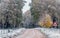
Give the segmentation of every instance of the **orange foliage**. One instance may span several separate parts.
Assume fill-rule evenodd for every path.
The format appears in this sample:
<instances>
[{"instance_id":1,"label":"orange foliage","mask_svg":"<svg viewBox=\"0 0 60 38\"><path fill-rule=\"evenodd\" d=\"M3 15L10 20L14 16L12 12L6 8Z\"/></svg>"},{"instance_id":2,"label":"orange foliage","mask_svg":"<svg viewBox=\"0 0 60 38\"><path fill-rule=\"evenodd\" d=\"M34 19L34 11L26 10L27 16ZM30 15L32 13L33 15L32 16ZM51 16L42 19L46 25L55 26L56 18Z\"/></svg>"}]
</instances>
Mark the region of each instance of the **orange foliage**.
<instances>
[{"instance_id":1,"label":"orange foliage","mask_svg":"<svg viewBox=\"0 0 60 38\"><path fill-rule=\"evenodd\" d=\"M46 14L44 18L42 19L44 20L39 21L38 24L43 27L50 28L52 26L52 22L51 17L49 14Z\"/></svg>"}]
</instances>

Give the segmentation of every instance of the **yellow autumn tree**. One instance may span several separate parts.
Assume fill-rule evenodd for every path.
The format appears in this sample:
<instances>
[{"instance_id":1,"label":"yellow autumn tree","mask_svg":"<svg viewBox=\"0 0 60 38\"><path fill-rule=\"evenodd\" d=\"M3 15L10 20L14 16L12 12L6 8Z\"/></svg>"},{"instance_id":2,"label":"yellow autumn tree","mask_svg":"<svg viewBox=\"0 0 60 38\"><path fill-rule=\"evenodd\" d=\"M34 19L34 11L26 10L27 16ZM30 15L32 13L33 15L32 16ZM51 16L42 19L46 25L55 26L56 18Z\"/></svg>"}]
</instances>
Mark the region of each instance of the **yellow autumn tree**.
<instances>
[{"instance_id":1,"label":"yellow autumn tree","mask_svg":"<svg viewBox=\"0 0 60 38\"><path fill-rule=\"evenodd\" d=\"M39 25L43 27L50 28L52 26L52 22L51 17L49 14L45 14L44 18L42 18L42 20L38 22L38 26Z\"/></svg>"}]
</instances>

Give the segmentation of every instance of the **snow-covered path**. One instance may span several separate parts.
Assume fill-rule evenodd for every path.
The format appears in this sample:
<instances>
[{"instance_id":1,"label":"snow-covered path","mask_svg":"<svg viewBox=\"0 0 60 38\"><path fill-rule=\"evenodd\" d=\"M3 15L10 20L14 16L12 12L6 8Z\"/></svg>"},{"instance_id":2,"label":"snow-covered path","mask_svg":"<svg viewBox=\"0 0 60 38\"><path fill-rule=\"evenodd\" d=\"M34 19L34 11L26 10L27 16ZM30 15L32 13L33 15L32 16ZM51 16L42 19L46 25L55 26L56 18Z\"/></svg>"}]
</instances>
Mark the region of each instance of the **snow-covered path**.
<instances>
[{"instance_id":1,"label":"snow-covered path","mask_svg":"<svg viewBox=\"0 0 60 38\"><path fill-rule=\"evenodd\" d=\"M15 38L46 38L46 36L44 34L37 30L33 29L28 29L24 32L25 33Z\"/></svg>"},{"instance_id":2,"label":"snow-covered path","mask_svg":"<svg viewBox=\"0 0 60 38\"><path fill-rule=\"evenodd\" d=\"M21 29L10 30L9 34L8 31L9 30L0 30L0 38L5 38L3 37L10 38L8 37L14 38L21 37L22 33L23 35L25 31L26 32L27 29L23 28L19 28ZM60 29L47 28L32 28L35 29L43 33L49 38L60 38ZM2 31L2 32L1 33L1 31ZM30 32L29 31L29 33L30 33Z\"/></svg>"}]
</instances>

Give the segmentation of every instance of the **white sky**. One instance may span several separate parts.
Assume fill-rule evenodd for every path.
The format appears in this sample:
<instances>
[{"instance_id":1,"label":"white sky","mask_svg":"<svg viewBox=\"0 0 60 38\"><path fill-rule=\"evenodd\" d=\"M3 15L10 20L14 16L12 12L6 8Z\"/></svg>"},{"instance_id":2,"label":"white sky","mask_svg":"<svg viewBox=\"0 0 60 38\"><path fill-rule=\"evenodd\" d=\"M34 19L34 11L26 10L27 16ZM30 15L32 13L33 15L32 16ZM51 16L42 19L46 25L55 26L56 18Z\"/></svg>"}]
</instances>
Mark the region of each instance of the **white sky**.
<instances>
[{"instance_id":1,"label":"white sky","mask_svg":"<svg viewBox=\"0 0 60 38\"><path fill-rule=\"evenodd\" d=\"M30 8L29 3L31 3L31 0L24 0L28 2L26 3L25 4L25 5L22 10L24 14L27 10L31 9Z\"/></svg>"}]
</instances>

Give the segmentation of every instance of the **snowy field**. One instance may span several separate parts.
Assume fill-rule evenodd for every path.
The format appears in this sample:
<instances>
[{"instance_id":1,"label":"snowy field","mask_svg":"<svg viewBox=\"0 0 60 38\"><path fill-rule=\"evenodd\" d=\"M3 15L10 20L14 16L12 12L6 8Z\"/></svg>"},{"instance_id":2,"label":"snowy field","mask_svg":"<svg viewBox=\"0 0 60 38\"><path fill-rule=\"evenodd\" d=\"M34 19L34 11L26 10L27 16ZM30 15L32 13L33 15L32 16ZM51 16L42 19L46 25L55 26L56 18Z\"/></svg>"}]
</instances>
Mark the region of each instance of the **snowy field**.
<instances>
[{"instance_id":1,"label":"snowy field","mask_svg":"<svg viewBox=\"0 0 60 38\"><path fill-rule=\"evenodd\" d=\"M46 34L48 37L49 38L60 38L60 29L48 28L34 28L37 29L42 32Z\"/></svg>"},{"instance_id":2,"label":"snowy field","mask_svg":"<svg viewBox=\"0 0 60 38\"><path fill-rule=\"evenodd\" d=\"M13 36L17 36L23 34L23 31L24 33L26 29L25 28L22 28L18 29L10 29L2 30L1 28L0 33L0 38L13 38ZM52 29L48 28L33 28L36 29L42 32L43 33L45 33L48 37L49 38L60 38L60 29L56 29L50 28Z\"/></svg>"},{"instance_id":3,"label":"snowy field","mask_svg":"<svg viewBox=\"0 0 60 38\"><path fill-rule=\"evenodd\" d=\"M16 36L22 34L22 31L26 30L23 28L21 29L0 29L0 38L13 38L11 37Z\"/></svg>"}]
</instances>

